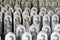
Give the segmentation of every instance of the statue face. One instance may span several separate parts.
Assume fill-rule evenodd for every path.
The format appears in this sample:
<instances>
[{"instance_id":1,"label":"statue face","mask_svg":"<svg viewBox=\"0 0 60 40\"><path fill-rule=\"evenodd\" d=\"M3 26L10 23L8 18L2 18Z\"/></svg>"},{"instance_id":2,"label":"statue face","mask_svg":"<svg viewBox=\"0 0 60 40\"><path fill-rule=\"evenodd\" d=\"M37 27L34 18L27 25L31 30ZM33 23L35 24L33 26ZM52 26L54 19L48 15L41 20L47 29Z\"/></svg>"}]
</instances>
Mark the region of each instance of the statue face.
<instances>
[{"instance_id":1,"label":"statue face","mask_svg":"<svg viewBox=\"0 0 60 40\"><path fill-rule=\"evenodd\" d=\"M17 17L16 19L18 22L19 18L19 17Z\"/></svg>"},{"instance_id":2,"label":"statue face","mask_svg":"<svg viewBox=\"0 0 60 40\"><path fill-rule=\"evenodd\" d=\"M34 33L36 33L36 28L33 28L32 31Z\"/></svg>"},{"instance_id":3,"label":"statue face","mask_svg":"<svg viewBox=\"0 0 60 40\"><path fill-rule=\"evenodd\" d=\"M24 20L24 22L29 22L29 17L25 17Z\"/></svg>"},{"instance_id":4,"label":"statue face","mask_svg":"<svg viewBox=\"0 0 60 40\"><path fill-rule=\"evenodd\" d=\"M34 20L33 18L34 22L32 23L36 24L39 24L39 18L37 16Z\"/></svg>"},{"instance_id":5,"label":"statue face","mask_svg":"<svg viewBox=\"0 0 60 40\"><path fill-rule=\"evenodd\" d=\"M41 11L46 13L46 8L41 8L40 12Z\"/></svg>"},{"instance_id":6,"label":"statue face","mask_svg":"<svg viewBox=\"0 0 60 40\"><path fill-rule=\"evenodd\" d=\"M10 32L11 32L11 30L8 26L7 28L7 33Z\"/></svg>"},{"instance_id":7,"label":"statue face","mask_svg":"<svg viewBox=\"0 0 60 40\"><path fill-rule=\"evenodd\" d=\"M44 12L40 12L39 16L40 14L40 16L44 16Z\"/></svg>"},{"instance_id":8,"label":"statue face","mask_svg":"<svg viewBox=\"0 0 60 40\"><path fill-rule=\"evenodd\" d=\"M56 15L53 20L54 23L58 23L56 22L58 21Z\"/></svg>"},{"instance_id":9,"label":"statue face","mask_svg":"<svg viewBox=\"0 0 60 40\"><path fill-rule=\"evenodd\" d=\"M22 33L25 31L21 28L20 31Z\"/></svg>"},{"instance_id":10,"label":"statue face","mask_svg":"<svg viewBox=\"0 0 60 40\"><path fill-rule=\"evenodd\" d=\"M14 40L13 36L11 36L10 35L9 40Z\"/></svg>"},{"instance_id":11,"label":"statue face","mask_svg":"<svg viewBox=\"0 0 60 40\"><path fill-rule=\"evenodd\" d=\"M44 19L44 23L47 23L45 24L49 23L49 19L48 21L49 18L47 17Z\"/></svg>"},{"instance_id":12,"label":"statue face","mask_svg":"<svg viewBox=\"0 0 60 40\"><path fill-rule=\"evenodd\" d=\"M48 12L48 13L51 17L54 13L52 10Z\"/></svg>"},{"instance_id":13,"label":"statue face","mask_svg":"<svg viewBox=\"0 0 60 40\"><path fill-rule=\"evenodd\" d=\"M24 32L24 30L25 29L21 28L17 31L19 32L17 33L20 38Z\"/></svg>"},{"instance_id":14,"label":"statue face","mask_svg":"<svg viewBox=\"0 0 60 40\"><path fill-rule=\"evenodd\" d=\"M30 40L30 36L28 35L26 35L26 40Z\"/></svg>"},{"instance_id":15,"label":"statue face","mask_svg":"<svg viewBox=\"0 0 60 40\"><path fill-rule=\"evenodd\" d=\"M49 33L49 29L47 28L45 28L45 30L48 34Z\"/></svg>"},{"instance_id":16,"label":"statue face","mask_svg":"<svg viewBox=\"0 0 60 40\"><path fill-rule=\"evenodd\" d=\"M59 40L59 39L58 35L55 35L53 40Z\"/></svg>"},{"instance_id":17,"label":"statue face","mask_svg":"<svg viewBox=\"0 0 60 40\"><path fill-rule=\"evenodd\" d=\"M45 36L43 35L40 36L42 37L38 40L45 40Z\"/></svg>"}]
</instances>

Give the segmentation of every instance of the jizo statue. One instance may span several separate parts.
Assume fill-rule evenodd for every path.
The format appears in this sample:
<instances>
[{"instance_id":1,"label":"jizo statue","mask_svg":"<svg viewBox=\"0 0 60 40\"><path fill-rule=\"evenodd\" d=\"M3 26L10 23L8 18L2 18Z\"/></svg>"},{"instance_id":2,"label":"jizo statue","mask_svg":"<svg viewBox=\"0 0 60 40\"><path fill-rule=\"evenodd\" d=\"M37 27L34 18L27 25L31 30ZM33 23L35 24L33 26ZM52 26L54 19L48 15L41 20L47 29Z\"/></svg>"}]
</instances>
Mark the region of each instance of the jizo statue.
<instances>
[{"instance_id":1,"label":"jizo statue","mask_svg":"<svg viewBox=\"0 0 60 40\"><path fill-rule=\"evenodd\" d=\"M45 24L42 28L42 31L46 32L49 37L51 33L51 29L50 26L46 25Z\"/></svg>"},{"instance_id":2,"label":"jizo statue","mask_svg":"<svg viewBox=\"0 0 60 40\"><path fill-rule=\"evenodd\" d=\"M57 32L53 32L51 35L51 40L60 40L60 34Z\"/></svg>"},{"instance_id":3,"label":"jizo statue","mask_svg":"<svg viewBox=\"0 0 60 40\"><path fill-rule=\"evenodd\" d=\"M6 34L5 39L6 40L16 40L16 35L15 37L14 33L10 32Z\"/></svg>"},{"instance_id":4,"label":"jizo statue","mask_svg":"<svg viewBox=\"0 0 60 40\"><path fill-rule=\"evenodd\" d=\"M23 11L25 7L26 0L23 0L21 3L21 7Z\"/></svg>"},{"instance_id":5,"label":"jizo statue","mask_svg":"<svg viewBox=\"0 0 60 40\"><path fill-rule=\"evenodd\" d=\"M48 40L48 36L45 32L41 31L42 32L39 32L37 36L37 40Z\"/></svg>"},{"instance_id":6,"label":"jizo statue","mask_svg":"<svg viewBox=\"0 0 60 40\"><path fill-rule=\"evenodd\" d=\"M33 23L34 25L38 25L39 24L40 26L41 22L41 19L39 15L35 15L33 18Z\"/></svg>"},{"instance_id":7,"label":"jizo statue","mask_svg":"<svg viewBox=\"0 0 60 40\"><path fill-rule=\"evenodd\" d=\"M39 26L36 26L32 24L29 29L29 31L30 33L34 31L34 32L39 33L40 29Z\"/></svg>"},{"instance_id":8,"label":"jizo statue","mask_svg":"<svg viewBox=\"0 0 60 40\"><path fill-rule=\"evenodd\" d=\"M26 28L28 30L30 26L31 22L30 16L26 15L23 17L23 24Z\"/></svg>"},{"instance_id":9,"label":"jizo statue","mask_svg":"<svg viewBox=\"0 0 60 40\"><path fill-rule=\"evenodd\" d=\"M22 35L22 39L20 40L32 40L32 35L28 32L26 32Z\"/></svg>"},{"instance_id":10,"label":"jizo statue","mask_svg":"<svg viewBox=\"0 0 60 40\"><path fill-rule=\"evenodd\" d=\"M56 24L55 29L54 27L54 31L58 32L60 35L60 24Z\"/></svg>"},{"instance_id":11,"label":"jizo statue","mask_svg":"<svg viewBox=\"0 0 60 40\"><path fill-rule=\"evenodd\" d=\"M50 16L47 14L46 13L43 17L43 25L50 25Z\"/></svg>"},{"instance_id":12,"label":"jizo statue","mask_svg":"<svg viewBox=\"0 0 60 40\"><path fill-rule=\"evenodd\" d=\"M11 16L5 16L4 19L4 35L11 31L12 31L12 20Z\"/></svg>"},{"instance_id":13,"label":"jizo statue","mask_svg":"<svg viewBox=\"0 0 60 40\"><path fill-rule=\"evenodd\" d=\"M52 31L53 31L57 23L58 25L59 21L59 16L55 14L52 16L52 24L51 22L52 26Z\"/></svg>"},{"instance_id":14,"label":"jizo statue","mask_svg":"<svg viewBox=\"0 0 60 40\"><path fill-rule=\"evenodd\" d=\"M23 25L19 25L16 29L16 35L17 39L21 40L22 36L25 32L26 30L24 26Z\"/></svg>"},{"instance_id":15,"label":"jizo statue","mask_svg":"<svg viewBox=\"0 0 60 40\"><path fill-rule=\"evenodd\" d=\"M14 19L14 33L16 30L17 26L21 24L21 17L19 16L15 16Z\"/></svg>"},{"instance_id":16,"label":"jizo statue","mask_svg":"<svg viewBox=\"0 0 60 40\"><path fill-rule=\"evenodd\" d=\"M16 29L16 35L17 37L21 37L22 35L26 30L24 26L23 25L19 25Z\"/></svg>"},{"instance_id":17,"label":"jizo statue","mask_svg":"<svg viewBox=\"0 0 60 40\"><path fill-rule=\"evenodd\" d=\"M59 16L55 14L52 16L52 23L59 23Z\"/></svg>"},{"instance_id":18,"label":"jizo statue","mask_svg":"<svg viewBox=\"0 0 60 40\"><path fill-rule=\"evenodd\" d=\"M32 40L37 40L37 36L38 32L37 34L37 28L32 26L29 28L29 32L30 32L32 36Z\"/></svg>"}]
</instances>

